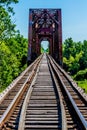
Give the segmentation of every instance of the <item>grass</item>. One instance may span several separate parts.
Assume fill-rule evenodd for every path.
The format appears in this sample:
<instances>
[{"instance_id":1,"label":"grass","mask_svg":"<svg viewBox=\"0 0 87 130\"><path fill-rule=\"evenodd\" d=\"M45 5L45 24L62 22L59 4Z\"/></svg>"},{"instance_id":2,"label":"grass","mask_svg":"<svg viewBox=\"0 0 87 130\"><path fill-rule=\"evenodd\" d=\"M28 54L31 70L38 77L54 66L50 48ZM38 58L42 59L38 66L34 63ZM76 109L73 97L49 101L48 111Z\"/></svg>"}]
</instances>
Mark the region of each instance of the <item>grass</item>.
<instances>
[{"instance_id":1,"label":"grass","mask_svg":"<svg viewBox=\"0 0 87 130\"><path fill-rule=\"evenodd\" d=\"M86 80L80 81L76 81L78 84L78 86L85 90L86 94L87 92L87 78Z\"/></svg>"},{"instance_id":2,"label":"grass","mask_svg":"<svg viewBox=\"0 0 87 130\"><path fill-rule=\"evenodd\" d=\"M0 94L7 88L5 87L0 87Z\"/></svg>"}]
</instances>

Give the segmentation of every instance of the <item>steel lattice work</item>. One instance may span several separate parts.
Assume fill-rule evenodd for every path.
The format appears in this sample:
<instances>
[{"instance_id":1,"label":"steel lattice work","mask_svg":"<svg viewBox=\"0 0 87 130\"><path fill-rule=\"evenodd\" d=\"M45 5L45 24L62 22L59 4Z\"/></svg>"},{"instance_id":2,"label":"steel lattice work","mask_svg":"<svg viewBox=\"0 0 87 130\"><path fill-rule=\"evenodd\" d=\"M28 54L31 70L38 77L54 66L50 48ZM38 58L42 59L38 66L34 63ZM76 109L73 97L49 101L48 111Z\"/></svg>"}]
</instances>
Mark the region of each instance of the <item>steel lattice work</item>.
<instances>
[{"instance_id":1,"label":"steel lattice work","mask_svg":"<svg viewBox=\"0 0 87 130\"><path fill-rule=\"evenodd\" d=\"M29 12L29 38L28 55L28 62L29 62L33 61L36 57L40 55L41 41L45 40L49 41L49 54L54 57L55 60L60 64L62 64L62 31L61 14L61 9L30 9Z\"/></svg>"}]
</instances>

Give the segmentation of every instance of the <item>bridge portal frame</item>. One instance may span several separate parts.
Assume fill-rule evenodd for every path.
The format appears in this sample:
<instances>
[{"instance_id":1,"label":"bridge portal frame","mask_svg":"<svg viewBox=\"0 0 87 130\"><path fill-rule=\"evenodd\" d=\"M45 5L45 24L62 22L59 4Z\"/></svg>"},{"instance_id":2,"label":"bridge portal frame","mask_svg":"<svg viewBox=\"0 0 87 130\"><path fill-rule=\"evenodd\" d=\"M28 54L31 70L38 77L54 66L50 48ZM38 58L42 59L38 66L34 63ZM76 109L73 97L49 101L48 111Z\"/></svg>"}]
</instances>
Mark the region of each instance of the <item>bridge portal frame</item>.
<instances>
[{"instance_id":1,"label":"bridge portal frame","mask_svg":"<svg viewBox=\"0 0 87 130\"><path fill-rule=\"evenodd\" d=\"M61 9L29 9L29 26L28 31L29 29L28 34L28 63L30 63L34 60L35 60L37 56L39 56L41 52L40 51L40 44L41 40L45 38L49 39L50 43L49 53L61 66L62 64L62 22Z\"/></svg>"}]
</instances>

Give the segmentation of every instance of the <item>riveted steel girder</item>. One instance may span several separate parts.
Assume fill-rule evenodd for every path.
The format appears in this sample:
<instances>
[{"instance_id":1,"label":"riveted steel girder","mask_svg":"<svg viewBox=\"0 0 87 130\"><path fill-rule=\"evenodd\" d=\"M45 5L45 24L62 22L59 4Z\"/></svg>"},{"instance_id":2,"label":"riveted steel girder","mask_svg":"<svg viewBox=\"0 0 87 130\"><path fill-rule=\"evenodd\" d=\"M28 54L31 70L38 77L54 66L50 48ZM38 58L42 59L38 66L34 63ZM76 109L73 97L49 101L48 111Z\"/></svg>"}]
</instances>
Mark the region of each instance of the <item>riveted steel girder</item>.
<instances>
[{"instance_id":1,"label":"riveted steel girder","mask_svg":"<svg viewBox=\"0 0 87 130\"><path fill-rule=\"evenodd\" d=\"M47 39L48 40L50 45L49 46L49 52L59 64L62 64L62 26L61 13L61 9L30 9L29 12L29 29L28 36L29 40L28 51L28 61L33 61L36 57L40 55L41 51L40 53L41 41L43 41L45 39Z\"/></svg>"}]
</instances>

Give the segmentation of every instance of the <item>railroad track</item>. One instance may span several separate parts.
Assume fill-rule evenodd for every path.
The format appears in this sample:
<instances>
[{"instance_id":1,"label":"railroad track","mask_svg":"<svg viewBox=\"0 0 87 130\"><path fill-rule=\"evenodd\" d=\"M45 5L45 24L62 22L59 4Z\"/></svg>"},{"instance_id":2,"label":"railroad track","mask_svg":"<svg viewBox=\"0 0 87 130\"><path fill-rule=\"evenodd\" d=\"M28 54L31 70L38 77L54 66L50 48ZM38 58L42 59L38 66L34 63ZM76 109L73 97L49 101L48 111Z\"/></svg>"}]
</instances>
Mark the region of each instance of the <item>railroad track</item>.
<instances>
[{"instance_id":1,"label":"railroad track","mask_svg":"<svg viewBox=\"0 0 87 130\"><path fill-rule=\"evenodd\" d=\"M41 56L36 60L35 61L35 62L30 65L20 76L16 79L14 84L10 84L12 85L8 87L6 91L5 89L5 92L2 92L6 94L2 94L1 98L0 99L0 129L4 129L3 130L8 128L11 129L17 129L18 125L18 121L20 116L20 113L23 102L24 99L28 89L31 83L31 81L32 81L37 69L37 68L42 56Z\"/></svg>"},{"instance_id":2,"label":"railroad track","mask_svg":"<svg viewBox=\"0 0 87 130\"><path fill-rule=\"evenodd\" d=\"M48 66L46 56L44 56L40 65L37 75L35 79L35 81L31 87L31 93L29 89L29 93L28 93L25 101L23 107L21 115L21 119L19 125L19 130L29 130L27 129L37 130L35 129L42 130L44 129L49 130L47 129L57 130L62 128L62 121L61 110L60 101L57 91L56 93L56 88L52 80ZM29 96L30 95L32 96Z\"/></svg>"},{"instance_id":3,"label":"railroad track","mask_svg":"<svg viewBox=\"0 0 87 130\"><path fill-rule=\"evenodd\" d=\"M82 89L77 89L79 88L75 85L74 85L72 81L60 66L58 66L52 57L48 56L51 63L50 62L51 66L55 72L59 82L57 83L59 83L59 87L63 100L65 108L66 114L67 128L70 129L70 128L73 129L79 129L83 130L84 129L86 130L87 128L87 97L86 93L84 98L84 94L82 94L82 91L78 91ZM68 118L69 117L71 118Z\"/></svg>"},{"instance_id":4,"label":"railroad track","mask_svg":"<svg viewBox=\"0 0 87 130\"><path fill-rule=\"evenodd\" d=\"M87 96L86 94L82 94L82 90L78 88L64 71L53 59L53 58L47 55L43 55L43 57L41 56L28 68L27 69L22 75L16 82L10 90L1 98L0 103L0 112L1 116L0 121L0 130L29 130L29 129L33 130L37 129L38 130L50 130L48 129L57 130L87 130L87 99L86 101ZM6 100L7 102L9 104L6 104Z\"/></svg>"}]
</instances>

